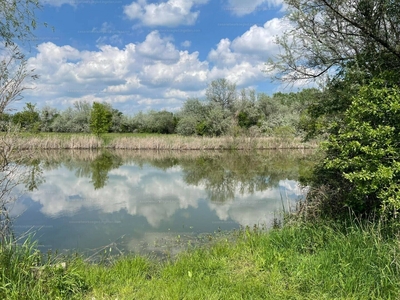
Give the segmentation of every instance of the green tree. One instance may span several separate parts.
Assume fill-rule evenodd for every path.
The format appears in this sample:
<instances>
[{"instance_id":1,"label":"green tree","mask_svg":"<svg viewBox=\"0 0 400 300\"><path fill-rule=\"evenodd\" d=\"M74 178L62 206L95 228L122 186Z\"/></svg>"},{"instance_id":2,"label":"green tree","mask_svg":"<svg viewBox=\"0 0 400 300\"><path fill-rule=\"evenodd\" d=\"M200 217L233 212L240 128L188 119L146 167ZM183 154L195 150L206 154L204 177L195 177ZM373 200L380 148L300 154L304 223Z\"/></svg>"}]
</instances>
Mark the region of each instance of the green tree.
<instances>
[{"instance_id":1,"label":"green tree","mask_svg":"<svg viewBox=\"0 0 400 300\"><path fill-rule=\"evenodd\" d=\"M281 78L292 80L315 78L324 74L330 73L343 75L342 71L350 67L359 71L367 73L371 76L378 75L387 70L395 70L400 68L400 37L399 33L400 23L400 2L388 0L286 0L288 11L287 18L291 26L286 32L283 37L278 39L278 43L284 50L279 57L279 61L275 65L281 72Z\"/></svg>"},{"instance_id":2,"label":"green tree","mask_svg":"<svg viewBox=\"0 0 400 300\"><path fill-rule=\"evenodd\" d=\"M39 2L35 0L16 0L12 1L2 0L0 3L0 40L1 44L0 57L0 118L4 120L3 115L8 109L10 104L22 98L22 92L28 88L26 81L30 79L34 81L37 77L32 70L27 70L27 65L25 56L20 50L16 43L27 41L33 37L33 32L36 28L36 22L35 11L40 8ZM0 211L0 241L13 236L10 231L10 227L11 219L8 214L8 205L14 198L12 194L12 190L16 185L22 181L21 172L21 168L18 163L25 156L20 153L16 156L14 155L17 148L16 131L13 127L8 125L4 128L6 132L0 142L0 154L1 158L0 163L0 204L2 208Z\"/></svg>"},{"instance_id":3,"label":"green tree","mask_svg":"<svg viewBox=\"0 0 400 300\"><path fill-rule=\"evenodd\" d=\"M256 93L254 89L249 90L243 89L240 94L240 98L236 102L236 106L235 110L237 113L237 120L238 124L241 128L245 128L247 129L253 126L257 125L261 117L261 114L257 107Z\"/></svg>"},{"instance_id":4,"label":"green tree","mask_svg":"<svg viewBox=\"0 0 400 300\"><path fill-rule=\"evenodd\" d=\"M194 135L196 134L203 135L206 133L203 129L208 112L208 108L205 103L196 98L188 98L184 103L182 108L178 115L178 121L176 129L176 133L183 135Z\"/></svg>"},{"instance_id":5,"label":"green tree","mask_svg":"<svg viewBox=\"0 0 400 300\"><path fill-rule=\"evenodd\" d=\"M59 115L57 109L49 107L50 106L46 106L41 109L40 113L41 127L41 131L45 132L49 132L52 131L52 124L57 116Z\"/></svg>"},{"instance_id":6,"label":"green tree","mask_svg":"<svg viewBox=\"0 0 400 300\"><path fill-rule=\"evenodd\" d=\"M33 73L33 70L27 70L26 65L26 60L25 56L18 46L16 42L25 42L34 39L33 31L37 28L35 12L41 8L39 2L35 0L23 0L8 1L2 0L0 3L0 37L2 44L1 50L0 71L0 114L4 112L11 103L22 98L21 93L28 88L24 83L29 79L34 80L39 77Z\"/></svg>"},{"instance_id":7,"label":"green tree","mask_svg":"<svg viewBox=\"0 0 400 300\"><path fill-rule=\"evenodd\" d=\"M108 132L112 124L112 114L109 110L105 104L94 102L90 116L90 126L91 132L99 136L100 135L104 133Z\"/></svg>"},{"instance_id":8,"label":"green tree","mask_svg":"<svg viewBox=\"0 0 400 300\"><path fill-rule=\"evenodd\" d=\"M90 128L89 126L92 107L88 102L84 101L79 101L74 103L73 107L70 107L55 116L52 122L51 121L50 129L55 132L90 132Z\"/></svg>"},{"instance_id":9,"label":"green tree","mask_svg":"<svg viewBox=\"0 0 400 300\"><path fill-rule=\"evenodd\" d=\"M219 105L222 109L233 110L236 99L237 101L237 96L236 85L223 78L219 78L221 79L214 80L210 83L206 90L206 98L211 102Z\"/></svg>"},{"instance_id":10,"label":"green tree","mask_svg":"<svg viewBox=\"0 0 400 300\"><path fill-rule=\"evenodd\" d=\"M349 208L361 215L367 215L379 210L387 215L396 215L399 209L396 188L392 183L398 181L398 164L397 159L399 150L394 139L398 138L398 125L400 121L398 110L398 92L400 61L400 34L400 2L388 0L286 0L288 7L288 17L291 27L278 41L283 51L275 65L279 72L280 78L294 81L301 79L314 79L324 75L325 81L322 92L309 107L307 116L303 116L302 125L311 135L323 133L328 139L326 151L327 159L316 168L310 183L312 191L323 190L327 201L321 201L313 192L309 194L310 203L314 205L320 202L323 211L333 216Z\"/></svg>"},{"instance_id":11,"label":"green tree","mask_svg":"<svg viewBox=\"0 0 400 300\"><path fill-rule=\"evenodd\" d=\"M36 105L35 105L31 103L26 103L26 105L23 110L22 112L15 113L12 119L14 124L18 124L23 129L28 131L35 132L39 131L40 125L40 117L39 113L36 109Z\"/></svg>"}]
</instances>

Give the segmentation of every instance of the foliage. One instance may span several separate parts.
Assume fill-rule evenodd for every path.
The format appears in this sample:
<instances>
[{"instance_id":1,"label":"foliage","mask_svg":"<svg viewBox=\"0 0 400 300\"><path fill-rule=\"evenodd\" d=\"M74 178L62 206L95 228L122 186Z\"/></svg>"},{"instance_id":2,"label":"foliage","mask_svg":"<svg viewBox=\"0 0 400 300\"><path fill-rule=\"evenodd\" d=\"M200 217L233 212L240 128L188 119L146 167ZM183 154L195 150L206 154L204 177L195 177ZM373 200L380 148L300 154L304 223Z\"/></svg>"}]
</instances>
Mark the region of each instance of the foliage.
<instances>
[{"instance_id":1,"label":"foliage","mask_svg":"<svg viewBox=\"0 0 400 300\"><path fill-rule=\"evenodd\" d=\"M33 32L37 27L35 12L41 7L38 1L32 0L22 0L8 1L2 0L0 3L0 37L2 44L0 52L1 56L0 67L0 114L4 113L10 104L15 101L22 99L21 93L30 87L22 84L28 79L33 80L38 79L37 75L33 74L33 70L26 70L27 65L25 56L19 48L17 42L24 42L34 38Z\"/></svg>"},{"instance_id":2,"label":"foliage","mask_svg":"<svg viewBox=\"0 0 400 300\"><path fill-rule=\"evenodd\" d=\"M388 86L383 80L374 80L371 84L361 87L359 92L353 98L351 104L344 114L343 122L338 122L331 125L337 133L330 136L326 146L326 158L316 171L313 181L313 186L328 185L332 206L343 208L348 207L358 214L370 215L378 210L386 216L396 217L400 209L400 194L398 185L400 178L400 148L399 144L400 136L400 89L396 86Z\"/></svg>"},{"instance_id":3,"label":"foliage","mask_svg":"<svg viewBox=\"0 0 400 300\"><path fill-rule=\"evenodd\" d=\"M56 109L49 106L46 106L41 109L40 114L41 131L46 132L50 132L52 131L52 127L51 126L55 119L59 114L57 110Z\"/></svg>"},{"instance_id":4,"label":"foliage","mask_svg":"<svg viewBox=\"0 0 400 300\"><path fill-rule=\"evenodd\" d=\"M234 105L237 98L236 85L223 78L219 78L219 79L212 81L207 88L206 93L206 97L209 102L217 104L223 109L229 110L233 110Z\"/></svg>"},{"instance_id":5,"label":"foliage","mask_svg":"<svg viewBox=\"0 0 400 300\"><path fill-rule=\"evenodd\" d=\"M111 114L111 123L106 132L131 133L149 133L170 134L177 133L181 135L218 136L226 135L235 136L244 135L251 136L263 134L273 135L277 132L290 132L290 135L301 135L305 125L299 126L300 114L306 115L301 121L310 123L311 114L304 109L310 103L315 103L316 90L309 89L296 93L283 94L279 93L269 96L261 93L257 95L255 90L243 89L239 96L235 95L235 101L231 103L230 109L226 109L217 101L203 101L196 98L190 98L185 101L181 110L176 113L169 112L165 110L157 111L140 112L133 116L127 116L107 103L103 104L105 109ZM76 101L73 106L61 111L47 106L35 112L39 113L39 119L35 119L35 131L52 132L86 133L90 132L90 117L92 110L91 104L84 101ZM22 122L21 116L27 116L27 112L16 112L11 118L26 127L29 122ZM3 114L1 122L4 126L10 118L8 114ZM225 85L233 85L226 81Z\"/></svg>"},{"instance_id":6,"label":"foliage","mask_svg":"<svg viewBox=\"0 0 400 300\"><path fill-rule=\"evenodd\" d=\"M112 114L109 110L105 104L94 102L90 116L90 131L98 136L104 133L108 132L112 124Z\"/></svg>"},{"instance_id":7,"label":"foliage","mask_svg":"<svg viewBox=\"0 0 400 300\"><path fill-rule=\"evenodd\" d=\"M344 69L349 67L375 76L387 70L398 70L400 66L400 35L398 34L400 25L400 5L399 1L385 0L378 1L372 0L285 0L288 7L288 20L291 28L287 30L283 37L276 40L283 50L275 67L281 71L281 78L287 80L294 80L315 78L328 73L334 74L339 73Z\"/></svg>"},{"instance_id":8,"label":"foliage","mask_svg":"<svg viewBox=\"0 0 400 300\"><path fill-rule=\"evenodd\" d=\"M39 131L40 123L40 117L39 113L36 109L34 104L30 103L26 103L26 106L25 106L23 111L18 113L14 114L12 119L13 123L18 125L25 130L33 132L37 132Z\"/></svg>"},{"instance_id":9,"label":"foliage","mask_svg":"<svg viewBox=\"0 0 400 300\"><path fill-rule=\"evenodd\" d=\"M314 205L319 201L323 212L335 217L340 216L349 209L365 217L378 211L388 217L395 217L400 209L398 190L399 173L398 158L400 151L398 144L398 125L399 121L398 108L398 72L400 68L400 34L400 2L388 0L377 1L373 0L287 0L288 10L287 18L291 27L277 43L284 49L275 65L281 79L295 81L301 79L312 79L324 77L323 90L313 99L305 113L301 114L299 128L306 131L306 138L321 134L329 139L326 145L326 159L315 169L311 182L311 192L307 203ZM323 191L325 195L324 200L317 200L315 196Z\"/></svg>"},{"instance_id":10,"label":"foliage","mask_svg":"<svg viewBox=\"0 0 400 300\"><path fill-rule=\"evenodd\" d=\"M178 134L187 136L190 135L206 135L205 126L206 128L205 120L208 113L208 109L207 105L203 102L196 98L190 98L185 101L181 110L178 115L178 121L176 131Z\"/></svg>"},{"instance_id":11,"label":"foliage","mask_svg":"<svg viewBox=\"0 0 400 300\"><path fill-rule=\"evenodd\" d=\"M55 115L52 122L50 126L50 130L56 132L76 132L74 133L83 132L87 133L90 132L89 124L91 112L91 105L87 102L83 101L75 102L73 108L69 107L65 110Z\"/></svg>"},{"instance_id":12,"label":"foliage","mask_svg":"<svg viewBox=\"0 0 400 300\"><path fill-rule=\"evenodd\" d=\"M150 121L148 127L150 128L147 132L151 133L170 134L174 133L176 125L176 120L173 113L163 110L164 111L155 112L151 112L149 113L150 117Z\"/></svg>"},{"instance_id":13,"label":"foliage","mask_svg":"<svg viewBox=\"0 0 400 300\"><path fill-rule=\"evenodd\" d=\"M201 132L202 128L198 127L200 124L196 117L191 115L185 115L185 116L181 118L178 122L177 126L176 131L179 135L188 136L198 134L202 135Z\"/></svg>"},{"instance_id":14,"label":"foliage","mask_svg":"<svg viewBox=\"0 0 400 300\"><path fill-rule=\"evenodd\" d=\"M243 89L240 94L239 100L235 103L236 108L235 109L237 113L237 120L238 124L241 128L245 128L247 129L258 124L258 122L261 117L261 113L258 109L257 104L256 94L255 90L249 90Z\"/></svg>"},{"instance_id":15,"label":"foliage","mask_svg":"<svg viewBox=\"0 0 400 300\"><path fill-rule=\"evenodd\" d=\"M134 116L132 121L133 125L135 131L141 133L150 133L171 134L175 132L175 130L177 121L173 113L164 110L159 112L152 110L147 113L140 112Z\"/></svg>"}]
</instances>

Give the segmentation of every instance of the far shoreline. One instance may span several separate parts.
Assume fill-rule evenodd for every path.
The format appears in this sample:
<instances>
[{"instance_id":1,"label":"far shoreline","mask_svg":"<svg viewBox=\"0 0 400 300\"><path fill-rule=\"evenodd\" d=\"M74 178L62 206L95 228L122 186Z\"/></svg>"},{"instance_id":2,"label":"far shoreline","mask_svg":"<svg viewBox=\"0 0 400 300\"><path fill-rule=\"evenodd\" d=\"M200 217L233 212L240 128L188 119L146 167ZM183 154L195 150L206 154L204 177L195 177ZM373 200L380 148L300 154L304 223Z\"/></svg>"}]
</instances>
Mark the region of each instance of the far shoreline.
<instances>
[{"instance_id":1,"label":"far shoreline","mask_svg":"<svg viewBox=\"0 0 400 300\"><path fill-rule=\"evenodd\" d=\"M191 136L168 135L154 134L105 134L100 136L78 133L74 134L68 133L40 133L36 134L26 133L16 133L18 134L6 135L2 137L14 145L14 148L20 150L45 150L68 149L98 149L121 150L259 150L290 149L318 149L319 141L311 141L305 142L299 137L292 137L266 136L256 137L240 136L236 137L228 136L213 137Z\"/></svg>"}]
</instances>

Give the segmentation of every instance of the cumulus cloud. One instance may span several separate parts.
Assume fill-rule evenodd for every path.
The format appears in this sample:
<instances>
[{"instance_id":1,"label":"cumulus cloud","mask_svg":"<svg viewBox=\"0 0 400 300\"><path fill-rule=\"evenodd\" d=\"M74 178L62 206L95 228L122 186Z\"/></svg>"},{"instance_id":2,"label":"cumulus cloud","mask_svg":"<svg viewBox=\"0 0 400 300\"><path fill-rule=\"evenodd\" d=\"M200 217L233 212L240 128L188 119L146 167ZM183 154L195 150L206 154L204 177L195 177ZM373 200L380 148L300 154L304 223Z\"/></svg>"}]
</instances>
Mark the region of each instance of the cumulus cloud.
<instances>
[{"instance_id":1,"label":"cumulus cloud","mask_svg":"<svg viewBox=\"0 0 400 300\"><path fill-rule=\"evenodd\" d=\"M179 59L180 53L170 41L166 38L162 39L157 31L153 31L147 36L145 41L137 46L138 53L145 57L149 58L153 60L160 60L167 64L171 64L176 63Z\"/></svg>"},{"instance_id":2,"label":"cumulus cloud","mask_svg":"<svg viewBox=\"0 0 400 300\"><path fill-rule=\"evenodd\" d=\"M28 101L40 103L39 107L45 104L60 108L64 108L77 100L108 102L125 113L131 114L139 110L156 109L177 110L188 97L203 97L207 83L218 78L225 78L237 84L238 88L253 86L267 79L265 63L280 51L274 42L276 37L282 33L288 25L283 19L273 19L260 26L254 25L241 35L232 40L224 38L209 52L206 60L201 59L198 51L190 52L186 49L179 50L172 39L156 30L152 31L140 42L127 44L123 48L105 43L99 43L96 50L90 51L77 49L68 45L60 46L50 42L39 44L37 54L28 60L28 68L33 69L41 75L34 90L30 90ZM109 23L104 23L100 30L107 30L111 28Z\"/></svg>"},{"instance_id":3,"label":"cumulus cloud","mask_svg":"<svg viewBox=\"0 0 400 300\"><path fill-rule=\"evenodd\" d=\"M232 43L232 48L235 52L258 55L260 58L264 58L268 55L273 55L278 53L279 51L278 45L275 43L277 36L283 35L283 32L289 28L289 23L282 19L274 18L265 23L263 27L255 25L253 26L241 36L235 39Z\"/></svg>"},{"instance_id":4,"label":"cumulus cloud","mask_svg":"<svg viewBox=\"0 0 400 300\"><path fill-rule=\"evenodd\" d=\"M276 37L282 34L289 26L287 22L283 19L274 18L261 26L254 25L242 35L231 41L227 38L220 40L216 48L211 50L208 55L208 60L214 65L210 73L210 78L214 79L224 77L240 86L245 86L264 79L267 76L265 72L265 64L269 58L272 58L279 53L279 47L275 44Z\"/></svg>"},{"instance_id":5,"label":"cumulus cloud","mask_svg":"<svg viewBox=\"0 0 400 300\"><path fill-rule=\"evenodd\" d=\"M155 3L149 3L145 0L139 0L124 7L124 12L127 17L132 20L139 20L143 25L152 27L159 26L175 27L181 25L193 25L196 21L200 12L191 10L196 6L204 4L208 2L208 0L169 0L165 2Z\"/></svg>"},{"instance_id":6,"label":"cumulus cloud","mask_svg":"<svg viewBox=\"0 0 400 300\"><path fill-rule=\"evenodd\" d=\"M270 7L275 7L279 6L283 4L283 0L249 0L245 1L241 0L226 0L223 9L230 12L235 15L240 16L246 15L251 13L255 11L262 11L272 8Z\"/></svg>"},{"instance_id":7,"label":"cumulus cloud","mask_svg":"<svg viewBox=\"0 0 400 300\"><path fill-rule=\"evenodd\" d=\"M109 45L98 45L98 51L80 51L70 46L58 46L50 42L40 44L37 49L38 53L28 60L29 67L35 69L37 73L41 75L36 87L29 96L51 105L62 106L69 105L76 100L101 101L106 101L118 103L131 102L130 106L142 109L156 105L155 109L176 109L188 97L193 97L201 90L205 88L209 70L208 63L200 61L198 52L178 51L169 38L161 37L158 31L150 32L142 43L129 43L122 49ZM143 104L147 98L151 102Z\"/></svg>"}]
</instances>

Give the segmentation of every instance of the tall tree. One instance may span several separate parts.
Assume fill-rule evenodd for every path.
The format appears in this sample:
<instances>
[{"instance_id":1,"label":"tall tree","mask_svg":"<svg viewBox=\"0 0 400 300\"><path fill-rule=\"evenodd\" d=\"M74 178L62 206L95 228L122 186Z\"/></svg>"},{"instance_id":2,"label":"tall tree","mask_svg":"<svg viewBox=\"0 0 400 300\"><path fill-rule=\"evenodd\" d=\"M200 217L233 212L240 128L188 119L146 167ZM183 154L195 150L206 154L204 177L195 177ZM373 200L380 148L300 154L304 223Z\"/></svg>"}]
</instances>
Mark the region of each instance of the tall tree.
<instances>
[{"instance_id":1,"label":"tall tree","mask_svg":"<svg viewBox=\"0 0 400 300\"><path fill-rule=\"evenodd\" d=\"M237 97L236 85L223 78L221 78L211 82L206 90L206 96L209 101L220 105L223 109L232 110Z\"/></svg>"},{"instance_id":2,"label":"tall tree","mask_svg":"<svg viewBox=\"0 0 400 300\"><path fill-rule=\"evenodd\" d=\"M36 109L36 105L28 102L24 108L22 112L19 112L14 115L12 120L14 124L18 124L19 125L24 129L29 131L34 132L38 131L40 126L40 117L39 113Z\"/></svg>"},{"instance_id":3,"label":"tall tree","mask_svg":"<svg viewBox=\"0 0 400 300\"><path fill-rule=\"evenodd\" d=\"M400 59L400 2L391 0L285 0L288 7L288 19L292 26L278 42L283 50L275 66L280 72L280 78L288 80L314 79L328 74L323 96L319 95L315 102L310 105L309 112L310 120L306 120L305 127L314 132L323 132L329 137L325 145L327 158L317 166L311 179L311 191L324 190L324 197L309 193L309 203L319 204L323 211L335 216L348 212L348 208L361 215L370 215L380 212L387 216L396 216L400 211L400 196L398 192L399 168L398 125L400 121L399 109Z\"/></svg>"},{"instance_id":4,"label":"tall tree","mask_svg":"<svg viewBox=\"0 0 400 300\"><path fill-rule=\"evenodd\" d=\"M351 66L368 73L373 76L388 70L398 70L400 66L400 11L400 2L391 0L285 0L288 7L288 19L291 25L291 29L287 30L284 36L278 39L278 43L284 50L280 57L277 66L281 72L282 78L292 80L316 78L329 72L336 74Z\"/></svg>"},{"instance_id":5,"label":"tall tree","mask_svg":"<svg viewBox=\"0 0 400 300\"><path fill-rule=\"evenodd\" d=\"M36 79L37 77L32 70L27 70L25 57L18 47L18 43L26 41L33 38L33 32L37 27L35 12L40 6L38 0L0 0L0 109L0 118L3 118L3 114L8 108L9 104L17 100L21 99L21 93L28 88L25 84L27 79ZM27 153L15 155L18 148L18 140L14 139L16 132L11 126L7 126L6 133L1 135L0 142L0 219L0 242L6 236L10 234L10 219L8 213L7 204L13 200L12 189L22 180L23 172L20 167L19 163Z\"/></svg>"},{"instance_id":6,"label":"tall tree","mask_svg":"<svg viewBox=\"0 0 400 300\"><path fill-rule=\"evenodd\" d=\"M37 27L35 12L41 8L39 2L35 0L18 0L12 1L4 0L0 0L0 55L2 58L0 62L0 114L4 112L11 103L22 98L21 93L30 87L22 84L28 79L36 80L38 76L33 73L33 70L27 70L26 65L26 60L25 56L20 50L18 46L18 42L24 42L32 40L34 36L33 32Z\"/></svg>"},{"instance_id":7,"label":"tall tree","mask_svg":"<svg viewBox=\"0 0 400 300\"><path fill-rule=\"evenodd\" d=\"M108 132L112 124L112 113L110 112L105 104L94 102L90 116L90 126L91 132L99 136L103 133L104 133Z\"/></svg>"}]
</instances>

